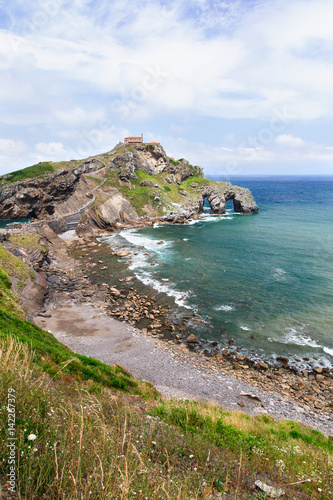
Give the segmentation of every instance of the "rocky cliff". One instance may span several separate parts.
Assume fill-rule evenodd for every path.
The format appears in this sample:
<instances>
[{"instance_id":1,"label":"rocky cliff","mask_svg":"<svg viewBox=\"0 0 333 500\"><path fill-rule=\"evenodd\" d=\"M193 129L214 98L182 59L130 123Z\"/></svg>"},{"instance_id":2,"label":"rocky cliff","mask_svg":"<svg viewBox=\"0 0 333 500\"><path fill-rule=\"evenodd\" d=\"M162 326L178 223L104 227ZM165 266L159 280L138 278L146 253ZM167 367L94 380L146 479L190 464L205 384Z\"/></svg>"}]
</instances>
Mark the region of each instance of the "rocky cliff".
<instances>
[{"instance_id":1,"label":"rocky cliff","mask_svg":"<svg viewBox=\"0 0 333 500\"><path fill-rule=\"evenodd\" d=\"M136 221L140 218L155 217L175 222L182 222L203 212L204 199L208 200L212 213L221 214L225 213L225 203L232 198L235 212L248 213L257 212L258 208L249 190L232 185L227 182L217 182L205 179L202 167L192 165L185 159L175 160L167 156L162 146L158 144L131 144L119 143L110 152L80 161L40 164L2 177L0 195L0 218L7 219L33 218L46 219L69 216L78 213L77 221L87 227L99 227L110 230L118 222ZM49 165L47 172L43 171L44 165ZM24 177L16 182L10 180Z\"/></svg>"}]
</instances>

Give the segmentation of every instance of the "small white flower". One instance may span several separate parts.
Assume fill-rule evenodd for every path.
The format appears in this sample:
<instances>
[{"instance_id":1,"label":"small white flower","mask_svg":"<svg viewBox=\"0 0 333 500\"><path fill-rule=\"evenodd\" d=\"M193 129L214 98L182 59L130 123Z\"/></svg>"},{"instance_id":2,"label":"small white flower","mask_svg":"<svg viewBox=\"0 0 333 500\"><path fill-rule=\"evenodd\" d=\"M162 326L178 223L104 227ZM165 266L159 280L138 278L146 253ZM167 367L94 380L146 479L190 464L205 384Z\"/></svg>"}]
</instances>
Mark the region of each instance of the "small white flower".
<instances>
[{"instance_id":1,"label":"small white flower","mask_svg":"<svg viewBox=\"0 0 333 500\"><path fill-rule=\"evenodd\" d=\"M30 434L27 439L30 441L33 441L38 437L34 434Z\"/></svg>"}]
</instances>

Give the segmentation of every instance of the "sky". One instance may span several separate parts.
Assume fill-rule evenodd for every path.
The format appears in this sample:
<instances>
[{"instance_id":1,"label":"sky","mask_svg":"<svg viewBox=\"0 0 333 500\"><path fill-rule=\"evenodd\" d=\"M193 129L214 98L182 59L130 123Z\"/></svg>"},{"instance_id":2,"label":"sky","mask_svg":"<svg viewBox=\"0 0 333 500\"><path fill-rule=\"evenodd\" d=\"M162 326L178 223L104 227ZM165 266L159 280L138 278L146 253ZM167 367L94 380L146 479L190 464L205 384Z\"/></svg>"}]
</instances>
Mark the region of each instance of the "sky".
<instances>
[{"instance_id":1,"label":"sky","mask_svg":"<svg viewBox=\"0 0 333 500\"><path fill-rule=\"evenodd\" d=\"M333 174L333 0L192 0L144 0L140 2L95 0L31 0L0 1L0 175L43 161L78 159L108 151L127 135L144 135L144 141L160 141L169 156L188 159L191 163L204 166L206 175L263 175Z\"/></svg>"}]
</instances>

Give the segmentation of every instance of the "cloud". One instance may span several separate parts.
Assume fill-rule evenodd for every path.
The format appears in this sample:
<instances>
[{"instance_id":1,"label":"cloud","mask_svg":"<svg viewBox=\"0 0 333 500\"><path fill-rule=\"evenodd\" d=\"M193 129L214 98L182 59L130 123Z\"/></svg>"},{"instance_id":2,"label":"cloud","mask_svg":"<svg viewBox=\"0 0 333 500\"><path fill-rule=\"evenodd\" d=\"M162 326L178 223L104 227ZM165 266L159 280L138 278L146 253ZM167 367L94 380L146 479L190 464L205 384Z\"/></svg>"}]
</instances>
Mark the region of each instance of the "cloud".
<instances>
[{"instance_id":1,"label":"cloud","mask_svg":"<svg viewBox=\"0 0 333 500\"><path fill-rule=\"evenodd\" d=\"M57 109L55 112L55 117L62 123L70 127L81 127L87 125L91 127L97 123L105 119L105 110L101 108L89 111L83 109L77 106L77 107L69 109Z\"/></svg>"},{"instance_id":2,"label":"cloud","mask_svg":"<svg viewBox=\"0 0 333 500\"><path fill-rule=\"evenodd\" d=\"M42 154L44 159L45 158L49 158L56 159L54 158L60 159L64 159L64 158L67 153L62 143L50 142L52 143L38 143L35 147L37 152Z\"/></svg>"},{"instance_id":3,"label":"cloud","mask_svg":"<svg viewBox=\"0 0 333 500\"><path fill-rule=\"evenodd\" d=\"M266 173L288 174L292 173L292 165L296 166L298 173L307 173L316 165L315 173L331 173L331 164L333 160L333 148L320 144L304 141L286 134L278 136L284 138L288 147L281 149L274 140L265 145L252 147L247 144L233 146L217 146L210 143L189 141L182 137L168 137L166 143L171 155L177 158L183 156L193 163L203 165L206 172L227 176L238 175L244 175L251 172L255 166L257 172ZM303 142L301 148L299 141ZM321 167L317 163L321 161Z\"/></svg>"},{"instance_id":4,"label":"cloud","mask_svg":"<svg viewBox=\"0 0 333 500\"><path fill-rule=\"evenodd\" d=\"M282 135L278 135L275 139L275 142L283 146L292 147L300 147L305 146L306 142L300 138L296 137L294 137L290 134L280 134Z\"/></svg>"},{"instance_id":5,"label":"cloud","mask_svg":"<svg viewBox=\"0 0 333 500\"><path fill-rule=\"evenodd\" d=\"M4 23L0 32L0 104L2 108L0 136L26 144L34 159L43 154L34 144L63 144L63 150L73 154L79 150L99 151L114 137L116 142L123 137L123 130L138 128L137 134L149 129L154 134L169 141L170 124L182 128L184 119L193 125L186 128L190 144L198 142L193 135L195 128L202 130L203 144L209 143L208 139L218 128L217 138L229 137L224 147L232 146L232 152L217 148L215 156L238 155L236 142L243 142L241 137L226 128L237 119L242 126L249 121L267 123L281 110L287 110L291 122L307 124L309 134L333 119L333 55L333 34L330 21L333 15L333 4L327 0L269 0L196 0L189 2L182 0L147 0L138 4L124 0L90 2L86 0L53 0L39 4L14 0L2 8ZM274 144L255 149L259 158L283 155L285 150L303 149L323 159L330 151L303 143L296 126L292 135L285 129L273 140ZM119 134L98 134L104 120L109 120ZM2 168L11 168L8 162L15 157L5 147L2 157ZM60 153L45 146L45 151L55 155ZM77 147L85 142L93 147ZM100 139L92 140L93 130ZM294 151L295 159L302 153Z\"/></svg>"},{"instance_id":6,"label":"cloud","mask_svg":"<svg viewBox=\"0 0 333 500\"><path fill-rule=\"evenodd\" d=\"M14 157L14 158L18 155L23 154L28 150L27 145L25 144L21 141L16 141L9 139L0 139L0 147L1 155L5 156Z\"/></svg>"},{"instance_id":7,"label":"cloud","mask_svg":"<svg viewBox=\"0 0 333 500\"><path fill-rule=\"evenodd\" d=\"M35 23L31 35L25 37L19 27L15 36L5 31L2 34L3 55L9 68L17 57L29 60L36 73L35 78L50 71L59 79L90 86L97 92L99 88L108 93L129 94L142 83L148 65L160 65L169 76L151 92L145 104L146 108L154 108L156 114L161 108L192 109L204 114L226 118L263 118L269 116L274 106L288 105L297 118L305 119L332 114L332 108L324 104L332 100L331 82L333 75L333 65L320 57L321 51L327 53L327 45L333 41L326 21L318 29L312 17L326 19L333 15L333 7L323 0L311 1L298 0L291 5L286 2L253 3L254 8L249 9L246 2L235 2L195 2L195 8L190 10L184 2L171 2L168 7L151 1L135 6L126 1L112 5L99 1L96 9L89 9L89 2L66 3L62 12L67 23L57 10L53 15L45 15L45 22ZM215 20L220 27L207 36L205 18ZM38 19L38 10L30 13L28 22ZM314 58L312 46L314 42L318 55ZM15 54L13 41L15 37L17 50ZM152 116L147 110L146 116ZM233 29L229 30L231 21Z\"/></svg>"}]
</instances>

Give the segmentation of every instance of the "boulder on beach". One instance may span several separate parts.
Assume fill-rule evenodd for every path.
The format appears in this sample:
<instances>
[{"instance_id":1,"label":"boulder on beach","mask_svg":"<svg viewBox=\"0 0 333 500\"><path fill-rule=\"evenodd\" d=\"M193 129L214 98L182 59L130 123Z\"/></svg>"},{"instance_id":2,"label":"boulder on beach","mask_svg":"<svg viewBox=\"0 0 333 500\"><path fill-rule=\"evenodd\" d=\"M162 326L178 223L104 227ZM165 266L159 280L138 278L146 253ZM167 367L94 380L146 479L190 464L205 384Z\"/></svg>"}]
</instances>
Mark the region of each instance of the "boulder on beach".
<instances>
[{"instance_id":1,"label":"boulder on beach","mask_svg":"<svg viewBox=\"0 0 333 500\"><path fill-rule=\"evenodd\" d=\"M196 337L192 334L190 334L186 339L188 343L198 343L198 341Z\"/></svg>"},{"instance_id":2,"label":"boulder on beach","mask_svg":"<svg viewBox=\"0 0 333 500\"><path fill-rule=\"evenodd\" d=\"M131 254L130 252L125 250L123 250L115 252L115 255L120 257L124 257L129 255Z\"/></svg>"}]
</instances>

